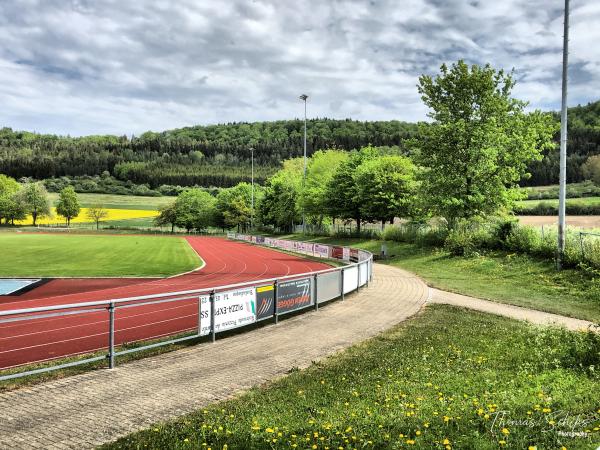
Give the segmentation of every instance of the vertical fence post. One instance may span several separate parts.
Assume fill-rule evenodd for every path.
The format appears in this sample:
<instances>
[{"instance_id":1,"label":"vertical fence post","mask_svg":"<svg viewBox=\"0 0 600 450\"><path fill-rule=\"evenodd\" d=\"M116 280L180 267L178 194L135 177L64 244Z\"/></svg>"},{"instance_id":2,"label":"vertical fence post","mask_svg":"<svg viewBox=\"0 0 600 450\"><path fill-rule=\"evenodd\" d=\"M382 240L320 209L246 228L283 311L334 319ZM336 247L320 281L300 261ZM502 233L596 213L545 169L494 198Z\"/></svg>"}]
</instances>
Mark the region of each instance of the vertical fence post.
<instances>
[{"instance_id":1,"label":"vertical fence post","mask_svg":"<svg viewBox=\"0 0 600 450\"><path fill-rule=\"evenodd\" d=\"M113 369L115 365L115 349L114 351L115 343L115 335L114 331L115 321L115 305L111 302L108 309L109 313L109 351L108 355L109 363L109 368Z\"/></svg>"},{"instance_id":2,"label":"vertical fence post","mask_svg":"<svg viewBox=\"0 0 600 450\"><path fill-rule=\"evenodd\" d=\"M360 288L360 280L361 282L360 275L360 263L357 263L356 268L357 266L357 287L356 291L358 292Z\"/></svg>"},{"instance_id":3,"label":"vertical fence post","mask_svg":"<svg viewBox=\"0 0 600 450\"><path fill-rule=\"evenodd\" d=\"M318 304L318 298L317 283L317 279L318 275L316 274L315 273L313 280L314 278L314 286L313 293L315 305L314 307L317 312L319 307Z\"/></svg>"},{"instance_id":4,"label":"vertical fence post","mask_svg":"<svg viewBox=\"0 0 600 450\"><path fill-rule=\"evenodd\" d=\"M275 280L274 285L273 301L274 301L273 309L274 313L274 323L278 325L278 317L277 302L278 282L279 281Z\"/></svg>"},{"instance_id":5,"label":"vertical fence post","mask_svg":"<svg viewBox=\"0 0 600 450\"><path fill-rule=\"evenodd\" d=\"M341 299L343 302L344 298L344 268L342 268L341 271L340 283L341 285Z\"/></svg>"},{"instance_id":6,"label":"vertical fence post","mask_svg":"<svg viewBox=\"0 0 600 450\"><path fill-rule=\"evenodd\" d=\"M364 263L366 267L366 286L368 289L370 280L369 271L369 264L368 260Z\"/></svg>"},{"instance_id":7,"label":"vertical fence post","mask_svg":"<svg viewBox=\"0 0 600 450\"><path fill-rule=\"evenodd\" d=\"M213 289L210 294L210 298L211 320L211 341L214 343L216 340L215 318L215 292Z\"/></svg>"},{"instance_id":8,"label":"vertical fence post","mask_svg":"<svg viewBox=\"0 0 600 450\"><path fill-rule=\"evenodd\" d=\"M202 334L201 322L202 308L202 296L199 296L198 299L198 336L201 336Z\"/></svg>"}]
</instances>

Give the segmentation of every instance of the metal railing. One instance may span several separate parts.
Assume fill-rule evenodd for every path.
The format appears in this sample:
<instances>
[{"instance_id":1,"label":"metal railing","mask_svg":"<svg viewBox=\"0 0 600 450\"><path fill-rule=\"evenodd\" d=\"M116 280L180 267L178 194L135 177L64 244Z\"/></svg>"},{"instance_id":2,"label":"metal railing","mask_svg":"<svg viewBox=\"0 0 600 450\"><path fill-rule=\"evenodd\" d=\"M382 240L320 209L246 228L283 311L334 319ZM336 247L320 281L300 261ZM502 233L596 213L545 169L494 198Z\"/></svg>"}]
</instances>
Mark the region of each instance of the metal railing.
<instances>
[{"instance_id":1,"label":"metal railing","mask_svg":"<svg viewBox=\"0 0 600 450\"><path fill-rule=\"evenodd\" d=\"M72 367L104 360L108 361L109 368L114 368L119 356L207 336L214 342L218 333L250 325L268 319L278 322L279 316L311 308L318 310L320 304L338 298L344 299L345 294L359 289L372 279L373 254L352 248L297 241L273 239L263 237L228 233L228 238L318 257L343 260L346 265L316 271L210 287L148 295L0 311L0 328L27 325L25 336L40 335L43 341L15 349L0 349L0 371L24 365L107 350L106 354L0 376L1 381ZM158 336L147 336L135 332L135 328L146 327L171 321L181 323ZM161 320L118 329L117 322L146 315L157 314ZM125 348L124 343L148 341L160 337L177 336L183 333L193 333L188 335L154 342L132 348ZM25 354L9 362L2 361L1 353L13 353L20 350ZM64 321L61 328L46 330L44 323L59 319ZM76 333L58 341L51 341L53 331ZM144 311L119 318L117 313L122 313L144 306L154 311ZM180 307L189 310L185 316L168 317L169 311ZM91 342L71 352L66 348L83 339ZM82 327L97 331L93 334L82 335L75 332ZM88 314L97 321L79 323L82 315ZM9 331L1 334L0 341L14 338ZM119 344L116 339L119 334L123 335ZM108 315L98 318L97 314Z\"/></svg>"}]
</instances>

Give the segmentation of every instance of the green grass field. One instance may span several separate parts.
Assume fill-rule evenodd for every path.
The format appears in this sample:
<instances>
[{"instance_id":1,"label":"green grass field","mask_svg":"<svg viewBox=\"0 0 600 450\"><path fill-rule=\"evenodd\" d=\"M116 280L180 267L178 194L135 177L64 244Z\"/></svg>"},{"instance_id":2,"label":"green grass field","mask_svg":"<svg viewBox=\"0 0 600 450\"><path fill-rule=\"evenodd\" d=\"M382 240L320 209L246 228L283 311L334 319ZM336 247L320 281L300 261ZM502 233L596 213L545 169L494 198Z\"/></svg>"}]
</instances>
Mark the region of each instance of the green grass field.
<instances>
[{"instance_id":1,"label":"green grass field","mask_svg":"<svg viewBox=\"0 0 600 450\"><path fill-rule=\"evenodd\" d=\"M567 269L557 273L553 263L521 255L512 255L500 252L490 252L473 257L453 257L443 250L431 248L422 248L413 244L400 243L387 241L388 254L392 256L387 262L415 273L421 277L429 284L437 288L481 298L593 321L600 322L600 279L576 269ZM365 249L376 254L380 253L381 241L361 239L346 239L318 237L314 241L340 245L351 245ZM300 235L291 235L286 237L300 239Z\"/></svg>"},{"instance_id":2,"label":"green grass field","mask_svg":"<svg viewBox=\"0 0 600 450\"><path fill-rule=\"evenodd\" d=\"M595 448L600 441L599 376L593 365L600 364L600 338L592 333L574 333L550 328L542 329L508 319L441 305L427 307L425 312L365 343L355 346L303 371L297 371L265 387L255 388L235 399L219 403L171 422L159 424L102 447L106 449L359 449L498 449L556 448L581 449ZM576 437L560 434L571 431L584 434Z\"/></svg>"},{"instance_id":3,"label":"green grass field","mask_svg":"<svg viewBox=\"0 0 600 450\"><path fill-rule=\"evenodd\" d=\"M202 261L184 238L123 235L71 235L0 233L0 246L2 253L0 260L0 276L9 277L56 277L67 276L74 277L101 276L108 277L131 276L167 276L191 270L199 266Z\"/></svg>"},{"instance_id":4,"label":"green grass field","mask_svg":"<svg viewBox=\"0 0 600 450\"><path fill-rule=\"evenodd\" d=\"M78 193L77 196L82 207L87 207L99 204L109 209L128 209L157 210L162 206L170 203L174 201L176 197L165 196L161 197L130 196L126 195ZM58 193L50 193L49 196L53 205L55 205L58 199Z\"/></svg>"},{"instance_id":5,"label":"green grass field","mask_svg":"<svg viewBox=\"0 0 600 450\"><path fill-rule=\"evenodd\" d=\"M596 196L591 197L573 198L567 199L567 205L600 205L600 197ZM541 202L558 207L558 199L548 199L546 200L525 200L518 202L519 206L530 208L537 206Z\"/></svg>"}]
</instances>

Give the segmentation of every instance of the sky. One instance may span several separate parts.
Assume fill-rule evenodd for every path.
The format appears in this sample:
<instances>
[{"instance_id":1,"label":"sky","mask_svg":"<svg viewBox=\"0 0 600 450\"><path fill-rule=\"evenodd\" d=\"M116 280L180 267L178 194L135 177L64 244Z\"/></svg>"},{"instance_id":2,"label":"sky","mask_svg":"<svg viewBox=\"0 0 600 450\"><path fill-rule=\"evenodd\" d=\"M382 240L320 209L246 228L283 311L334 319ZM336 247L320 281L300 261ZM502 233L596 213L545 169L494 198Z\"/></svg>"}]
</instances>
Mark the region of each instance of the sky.
<instances>
[{"instance_id":1,"label":"sky","mask_svg":"<svg viewBox=\"0 0 600 450\"><path fill-rule=\"evenodd\" d=\"M308 94L308 117L350 118L360 120L425 120L427 112L415 88L421 74L436 75L442 63L450 64L458 59L515 71L517 82L513 96L530 102L530 109L560 109L562 48L563 0L374 0L370 1L302 0L246 1L162 0L0 0L0 127L75 136L94 134L138 135L147 130L159 131L186 126L233 122L291 119L304 116L299 94ZM569 105L583 104L600 99L600 0L571 0Z\"/></svg>"}]
</instances>

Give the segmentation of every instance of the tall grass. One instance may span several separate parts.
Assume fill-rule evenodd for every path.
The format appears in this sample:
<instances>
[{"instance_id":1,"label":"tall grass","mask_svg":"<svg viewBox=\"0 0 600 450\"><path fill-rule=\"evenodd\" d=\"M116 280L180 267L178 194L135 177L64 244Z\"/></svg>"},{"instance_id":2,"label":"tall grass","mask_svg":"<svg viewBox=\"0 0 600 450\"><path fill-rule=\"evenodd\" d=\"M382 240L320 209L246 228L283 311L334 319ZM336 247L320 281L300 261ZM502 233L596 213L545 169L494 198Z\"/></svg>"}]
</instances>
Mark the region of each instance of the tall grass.
<instances>
[{"instance_id":1,"label":"tall grass","mask_svg":"<svg viewBox=\"0 0 600 450\"><path fill-rule=\"evenodd\" d=\"M443 226L431 226L419 224L406 224L387 228L382 235L383 239L393 241L411 243L423 246L443 246L455 256L467 256L486 250L500 250L533 256L549 260L555 260L557 253L558 233L556 227L548 227L541 229L519 224L513 221L501 221L486 223L465 223L451 230ZM568 229L566 235L564 265L571 267L582 266L600 270L600 233L586 233Z\"/></svg>"}]
</instances>

